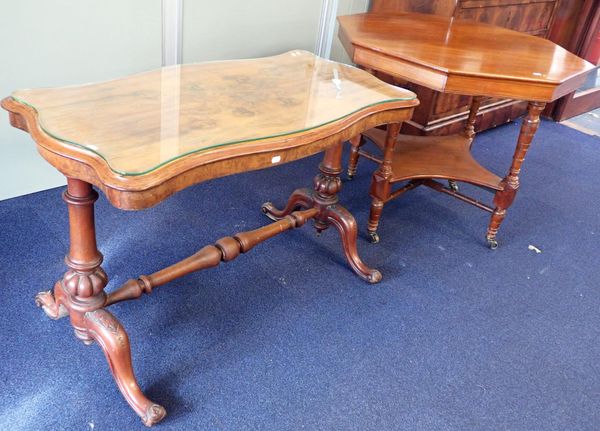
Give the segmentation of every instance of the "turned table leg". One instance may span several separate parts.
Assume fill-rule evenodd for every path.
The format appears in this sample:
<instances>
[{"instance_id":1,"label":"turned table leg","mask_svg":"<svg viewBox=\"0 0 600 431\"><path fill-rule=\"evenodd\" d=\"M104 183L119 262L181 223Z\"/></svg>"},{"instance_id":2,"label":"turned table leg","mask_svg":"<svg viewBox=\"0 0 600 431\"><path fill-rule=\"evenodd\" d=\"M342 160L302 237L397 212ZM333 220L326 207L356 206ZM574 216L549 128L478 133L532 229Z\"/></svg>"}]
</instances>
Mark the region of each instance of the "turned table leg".
<instances>
[{"instance_id":1,"label":"turned table leg","mask_svg":"<svg viewBox=\"0 0 600 431\"><path fill-rule=\"evenodd\" d=\"M394 150L399 134L401 123L394 123L387 126L386 137L383 155L383 161L373 175L370 191L372 201L368 223L368 233L372 243L379 243L379 236L377 230L384 204L388 201L391 193L392 165Z\"/></svg>"},{"instance_id":2,"label":"turned table leg","mask_svg":"<svg viewBox=\"0 0 600 431\"><path fill-rule=\"evenodd\" d=\"M350 153L348 165L347 176L349 180L353 179L356 173L359 156L360 146L364 145L365 141L361 134L349 140L350 144Z\"/></svg>"},{"instance_id":3,"label":"turned table leg","mask_svg":"<svg viewBox=\"0 0 600 431\"><path fill-rule=\"evenodd\" d=\"M118 387L134 411L141 417L144 424L149 426L161 420L167 414L163 407L154 403L144 396L133 374L129 341L125 330L115 317L103 308L106 302L106 295L104 289L108 282L108 277L101 267L102 255L97 249L94 218L94 203L99 196L89 184L80 180L69 178L67 189L63 196L68 206L70 229L70 249L65 259L68 269L61 280L56 283L53 294L49 292L42 292L36 297L36 301L52 319L69 315L76 336L87 345L97 341L105 354Z\"/></svg>"},{"instance_id":4,"label":"turned table leg","mask_svg":"<svg viewBox=\"0 0 600 431\"><path fill-rule=\"evenodd\" d=\"M465 137L466 137L472 142L476 134L475 129L475 124L478 112L480 108L483 98L482 96L474 96L471 103L468 116L463 133Z\"/></svg>"},{"instance_id":5,"label":"turned table leg","mask_svg":"<svg viewBox=\"0 0 600 431\"><path fill-rule=\"evenodd\" d=\"M365 280L371 283L379 282L382 277L380 272L367 266L358 255L357 246L358 231L356 221L352 215L346 209L339 205L338 194L341 188L342 182L340 178L342 171L342 157L343 143L339 143L328 148L325 152L323 160L319 166L320 173L314 178L314 190L304 189L298 189L292 193L284 209L278 210L269 202L263 204L262 211L270 218L279 220L289 215L297 208L317 208L318 212L313 219L316 230L320 232L326 229L331 225L335 226L341 236L344 252L349 264L355 273Z\"/></svg>"},{"instance_id":6,"label":"turned table leg","mask_svg":"<svg viewBox=\"0 0 600 431\"><path fill-rule=\"evenodd\" d=\"M470 146L472 144L476 133L475 130L475 124L478 112L480 108L483 98L482 96L474 96L472 99L467 120L466 119L465 127L463 131L464 136L469 139ZM459 186L455 180L448 180L448 184L451 190L455 192L459 192Z\"/></svg>"},{"instance_id":7,"label":"turned table leg","mask_svg":"<svg viewBox=\"0 0 600 431\"><path fill-rule=\"evenodd\" d=\"M519 186L519 176L524 159L534 136L539 126L541 113L545 107L545 103L541 102L530 102L528 106L528 112L523 121L518 139L516 148L508 175L502 181L502 190L497 191L494 198L494 204L495 206L487 232L486 237L489 246L492 250L498 247L498 243L496 237L501 224L505 217L507 209L511 206L516 196Z\"/></svg>"}]
</instances>

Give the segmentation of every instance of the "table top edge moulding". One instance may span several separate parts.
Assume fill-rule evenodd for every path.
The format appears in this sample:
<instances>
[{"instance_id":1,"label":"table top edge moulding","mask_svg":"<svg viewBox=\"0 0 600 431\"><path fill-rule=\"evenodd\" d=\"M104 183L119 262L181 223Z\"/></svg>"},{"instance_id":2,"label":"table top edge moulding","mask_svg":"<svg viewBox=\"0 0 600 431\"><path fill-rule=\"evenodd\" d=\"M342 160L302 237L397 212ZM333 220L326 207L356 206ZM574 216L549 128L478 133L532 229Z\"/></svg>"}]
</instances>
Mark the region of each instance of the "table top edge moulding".
<instances>
[{"instance_id":1,"label":"table top edge moulding","mask_svg":"<svg viewBox=\"0 0 600 431\"><path fill-rule=\"evenodd\" d=\"M265 241L310 223L317 233L332 228L338 233L343 254L350 270L367 283L379 283L383 275L359 257L357 221L340 201L344 140L356 141L364 131L385 123L399 129L401 122L410 119L418 101L413 93L384 83L363 70L319 58L307 52L293 51L282 55L253 60L206 63L166 68L106 83L19 92L14 96L2 100L12 126L30 132L40 154L68 178L62 197L68 209L69 249L64 261L67 269L50 290L39 292L34 301L51 319L69 318L76 337L86 345L96 343L104 353L118 390L146 427L164 420L168 410L148 397L134 374L128 333L108 307L121 302L138 299L190 273L207 270L240 258ZM259 208L270 221L265 225L216 239L181 260L126 280L121 286L106 291L109 281L96 233L95 203L100 196L93 186L98 186L116 208L133 210L150 207L178 191L205 180L270 167L322 152L323 157L309 187L295 188L281 206L268 200ZM225 195L208 188L193 197L222 209ZM64 372L76 372L77 365L67 364ZM305 267L326 277L321 267ZM65 142L65 136L76 137L77 144ZM125 167L124 174L115 171L115 166ZM83 406L92 398L82 396Z\"/></svg>"},{"instance_id":2,"label":"table top edge moulding","mask_svg":"<svg viewBox=\"0 0 600 431\"><path fill-rule=\"evenodd\" d=\"M508 29L483 23L425 14L409 13L387 14L366 13L339 17L339 38L354 62L366 68L370 68L403 78L438 91L464 95L500 97L546 102L554 100L574 90L583 82L588 71L593 69L593 65L547 40ZM429 32L422 38L425 27ZM548 58L554 58L552 62L543 61ZM510 50L502 49L510 45Z\"/></svg>"},{"instance_id":3,"label":"table top edge moulding","mask_svg":"<svg viewBox=\"0 0 600 431\"><path fill-rule=\"evenodd\" d=\"M38 90L24 90L2 100L2 107L9 111L11 124L30 133L43 157L65 175L86 181L102 189L114 206L123 209L140 209L150 207L183 188L213 178L288 162L320 152L336 140L347 140L374 126L407 120L418 102L414 93L384 83L358 68L319 58L305 51L291 51L281 55L256 59L201 63L165 68L103 83ZM251 136L243 134L262 126L267 133ZM232 135L234 139L220 139L223 130ZM82 139L58 139L70 133ZM142 162L131 160L141 154L147 159ZM126 166L140 169L114 169Z\"/></svg>"}]
</instances>

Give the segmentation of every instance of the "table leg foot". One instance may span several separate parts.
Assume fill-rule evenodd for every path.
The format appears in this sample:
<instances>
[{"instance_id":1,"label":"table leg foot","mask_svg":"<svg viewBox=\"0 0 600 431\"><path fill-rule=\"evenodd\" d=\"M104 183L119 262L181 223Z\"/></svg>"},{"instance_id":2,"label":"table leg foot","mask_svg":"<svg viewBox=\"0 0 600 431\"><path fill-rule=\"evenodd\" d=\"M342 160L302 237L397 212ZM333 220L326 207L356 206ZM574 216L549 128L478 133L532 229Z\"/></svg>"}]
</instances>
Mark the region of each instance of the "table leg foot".
<instances>
[{"instance_id":1,"label":"table leg foot","mask_svg":"<svg viewBox=\"0 0 600 431\"><path fill-rule=\"evenodd\" d=\"M109 312L103 309L99 309L85 313L83 320L88 335L98 343L104 352L113 375L118 387L125 399L131 407L140 417L145 426L151 426L162 420L166 415L166 409L148 399L141 390L133 372L129 339L125 330L119 321Z\"/></svg>"},{"instance_id":2,"label":"table leg foot","mask_svg":"<svg viewBox=\"0 0 600 431\"><path fill-rule=\"evenodd\" d=\"M384 204L382 200L375 198L373 198L371 206L370 211L368 222L368 233L370 242L374 244L378 243L380 239L378 233L377 235L377 230L379 223Z\"/></svg>"},{"instance_id":3,"label":"table leg foot","mask_svg":"<svg viewBox=\"0 0 600 431\"><path fill-rule=\"evenodd\" d=\"M272 220L276 221L281 219L292 213L294 211L300 208L307 209L313 207L313 191L307 188L302 188L294 191L290 196L285 207L279 211L271 202L267 202L262 205L261 210L266 216Z\"/></svg>"},{"instance_id":4,"label":"table leg foot","mask_svg":"<svg viewBox=\"0 0 600 431\"><path fill-rule=\"evenodd\" d=\"M337 229L341 237L344 251L347 260L354 272L367 282L374 283L381 281L382 277L381 273L377 270L369 267L362 261L358 254L356 241L357 242L358 231L356 221L349 211L338 205L327 207L326 213L328 222L334 225Z\"/></svg>"},{"instance_id":5,"label":"table leg foot","mask_svg":"<svg viewBox=\"0 0 600 431\"><path fill-rule=\"evenodd\" d=\"M506 209L500 208L497 207L492 214L489 226L487 231L486 238L488 245L490 249L494 250L498 248L498 243L496 237L501 224L504 219L506 215Z\"/></svg>"},{"instance_id":6,"label":"table leg foot","mask_svg":"<svg viewBox=\"0 0 600 431\"><path fill-rule=\"evenodd\" d=\"M49 318L56 320L68 316L69 312L65 306L60 302L60 283L57 283L54 289L54 292L51 290L40 292L36 295L35 300L36 305L42 309Z\"/></svg>"}]
</instances>

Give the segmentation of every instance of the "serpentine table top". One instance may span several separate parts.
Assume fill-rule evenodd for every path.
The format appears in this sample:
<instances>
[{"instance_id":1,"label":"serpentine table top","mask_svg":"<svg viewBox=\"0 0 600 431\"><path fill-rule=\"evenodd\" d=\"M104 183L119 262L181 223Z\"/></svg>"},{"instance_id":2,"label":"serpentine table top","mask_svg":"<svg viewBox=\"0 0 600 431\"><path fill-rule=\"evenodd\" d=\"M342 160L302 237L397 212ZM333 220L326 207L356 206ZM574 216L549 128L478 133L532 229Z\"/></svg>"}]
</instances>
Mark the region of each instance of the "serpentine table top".
<instances>
[{"instance_id":1,"label":"serpentine table top","mask_svg":"<svg viewBox=\"0 0 600 431\"><path fill-rule=\"evenodd\" d=\"M213 267L236 258L267 239L312 220L318 232L334 225L340 235L346 259L354 272L368 282L379 282L381 274L363 263L357 252L357 227L353 216L339 204L342 141L357 138L363 132L378 125L401 122L410 118L418 101L413 93L384 83L360 69L321 59L305 51L293 51L277 56L259 59L203 63L170 67L102 83L50 89L21 90L2 100L2 106L9 111L11 124L28 132L34 140L41 155L67 177L67 191L63 194L69 210L70 248L65 260L68 269L51 291L41 292L35 302L53 319L69 316L77 338L88 344L96 341L105 353L117 385L126 400L147 426L153 425L166 416L165 408L151 401L143 394L133 372L129 339L124 327L107 308L114 303L134 299L188 273ZM267 202L261 210L275 222L257 229L222 238L187 258L151 274L138 276L109 293L104 291L109 279L101 266L103 257L97 248L94 217L94 203L98 196L92 185L102 190L113 205L122 209L134 210L150 207L185 187L213 178L287 163L319 152L325 152L312 188L301 188L293 192L282 211Z\"/></svg>"},{"instance_id":2,"label":"serpentine table top","mask_svg":"<svg viewBox=\"0 0 600 431\"><path fill-rule=\"evenodd\" d=\"M418 103L412 92L390 86L353 67L319 58L306 51L292 51L272 58L211 62L168 67L102 83L67 87L16 91L1 103L10 112L12 125L29 131L36 142L41 155L64 174L86 180L101 188L115 206L125 209L138 209L153 205L172 193L200 181L232 173L261 168L290 161L323 150L323 144L314 144L325 137L352 138L344 130L373 116L382 118L393 109L411 107ZM267 156L277 151L275 158Z\"/></svg>"}]
</instances>

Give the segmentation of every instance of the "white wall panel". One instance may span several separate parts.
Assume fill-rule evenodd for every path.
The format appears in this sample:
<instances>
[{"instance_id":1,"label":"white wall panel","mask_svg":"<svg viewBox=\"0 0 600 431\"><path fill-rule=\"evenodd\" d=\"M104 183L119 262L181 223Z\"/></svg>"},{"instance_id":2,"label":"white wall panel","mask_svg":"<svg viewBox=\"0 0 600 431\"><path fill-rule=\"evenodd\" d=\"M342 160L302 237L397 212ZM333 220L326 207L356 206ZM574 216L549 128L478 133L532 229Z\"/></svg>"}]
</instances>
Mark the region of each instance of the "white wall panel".
<instances>
[{"instance_id":1,"label":"white wall panel","mask_svg":"<svg viewBox=\"0 0 600 431\"><path fill-rule=\"evenodd\" d=\"M211 60L250 58L277 54L294 49L303 49L313 52L316 43L321 9L321 0L257 0L249 1L223 0L219 2L208 2L193 0L185 0L183 8L183 63Z\"/></svg>"},{"instance_id":2,"label":"white wall panel","mask_svg":"<svg viewBox=\"0 0 600 431\"><path fill-rule=\"evenodd\" d=\"M32 0L0 0L0 96L5 97L15 89L31 87L67 85L107 79L159 67L161 63L161 0L54 0L50 1ZM43 160L36 152L34 143L26 133L10 127L7 113L0 109L0 200L65 184L63 176Z\"/></svg>"},{"instance_id":3,"label":"white wall panel","mask_svg":"<svg viewBox=\"0 0 600 431\"><path fill-rule=\"evenodd\" d=\"M369 6L369 0L339 0L337 16L341 16L366 12ZM339 26L336 20L331 51L331 59L333 60L350 64L351 61L340 41L338 37L338 28Z\"/></svg>"}]
</instances>

